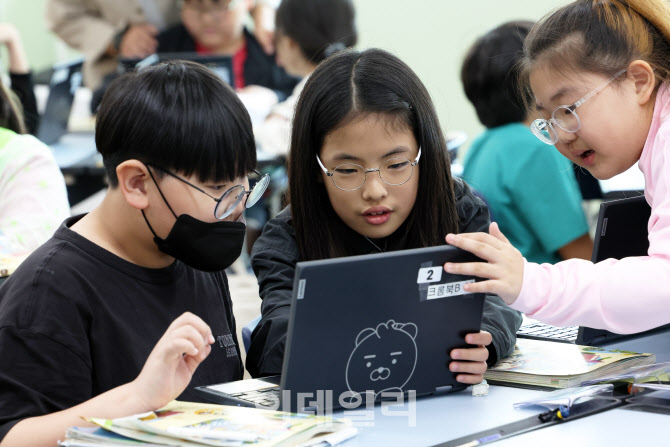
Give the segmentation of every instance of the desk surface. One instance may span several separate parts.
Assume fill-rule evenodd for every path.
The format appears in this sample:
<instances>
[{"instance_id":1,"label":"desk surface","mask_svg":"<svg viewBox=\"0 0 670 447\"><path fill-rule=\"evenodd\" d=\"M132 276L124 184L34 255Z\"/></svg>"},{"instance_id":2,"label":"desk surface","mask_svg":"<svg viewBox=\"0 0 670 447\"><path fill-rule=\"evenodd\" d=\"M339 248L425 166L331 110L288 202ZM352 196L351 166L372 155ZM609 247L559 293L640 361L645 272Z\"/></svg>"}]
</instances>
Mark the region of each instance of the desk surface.
<instances>
[{"instance_id":1,"label":"desk surface","mask_svg":"<svg viewBox=\"0 0 670 447\"><path fill-rule=\"evenodd\" d=\"M359 429L359 434L342 445L348 447L379 445L390 446L431 446L474 433L529 417L542 411L538 408L520 410L513 408L513 403L530 399L545 392L507 387L491 386L488 395L483 397L473 397L469 389L458 393L421 398L416 401L415 426L411 426L411 417L399 412L411 412L407 404L403 405L377 406L373 409L360 411L356 414L352 411L339 411L335 416L351 418ZM591 445L623 446L640 445L666 437L670 416L621 409L617 409L582 419L541 429L495 443L494 446ZM666 332L632 340L614 343L608 346L656 353L658 362L670 361L670 333Z\"/></svg>"}]
</instances>

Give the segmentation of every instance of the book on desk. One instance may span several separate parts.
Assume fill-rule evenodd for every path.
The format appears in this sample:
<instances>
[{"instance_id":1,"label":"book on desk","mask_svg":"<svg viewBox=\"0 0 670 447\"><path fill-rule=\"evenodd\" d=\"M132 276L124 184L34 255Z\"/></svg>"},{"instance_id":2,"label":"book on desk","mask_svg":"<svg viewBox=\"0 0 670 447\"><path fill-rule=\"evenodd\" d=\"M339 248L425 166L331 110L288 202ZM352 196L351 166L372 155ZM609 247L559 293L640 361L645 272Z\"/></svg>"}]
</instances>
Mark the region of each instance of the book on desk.
<instances>
[{"instance_id":1,"label":"book on desk","mask_svg":"<svg viewBox=\"0 0 670 447\"><path fill-rule=\"evenodd\" d=\"M655 354L641 353L539 340L518 338L516 343L515 350L512 355L500 361L486 372L484 377L490 382L505 385L544 388L564 388L577 386L584 382L616 374L637 366L655 363Z\"/></svg>"},{"instance_id":2,"label":"book on desk","mask_svg":"<svg viewBox=\"0 0 670 447\"><path fill-rule=\"evenodd\" d=\"M358 430L347 420L315 415L288 413L261 409L174 401L161 409L154 412L114 419L84 418L100 428L75 427L68 429L66 440L60 445L72 447L80 447L92 445L109 446L131 445L144 446L239 446L274 447L335 445L355 435Z\"/></svg>"},{"instance_id":3,"label":"book on desk","mask_svg":"<svg viewBox=\"0 0 670 447\"><path fill-rule=\"evenodd\" d=\"M10 276L28 255L27 253L23 254L9 255L0 253L0 278L2 278Z\"/></svg>"}]
</instances>

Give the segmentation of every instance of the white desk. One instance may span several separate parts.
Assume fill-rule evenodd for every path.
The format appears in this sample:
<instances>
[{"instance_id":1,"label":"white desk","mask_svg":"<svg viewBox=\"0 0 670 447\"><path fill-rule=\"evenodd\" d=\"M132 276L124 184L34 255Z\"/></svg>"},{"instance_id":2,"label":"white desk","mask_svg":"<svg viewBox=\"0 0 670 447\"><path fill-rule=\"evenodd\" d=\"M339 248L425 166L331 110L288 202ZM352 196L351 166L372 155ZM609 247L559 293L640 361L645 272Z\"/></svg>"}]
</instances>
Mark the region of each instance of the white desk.
<instances>
[{"instance_id":1,"label":"white desk","mask_svg":"<svg viewBox=\"0 0 670 447\"><path fill-rule=\"evenodd\" d=\"M541 408L518 410L513 408L513 403L532 398L544 392L507 387L491 386L487 397L473 397L469 389L459 393L421 398L416 401L416 425L411 428L409 416L390 416L391 411L408 411L408 404L387 407L384 416L382 406L377 406L367 414L373 426L361 426L364 416L351 417L345 412L337 412L336 416L352 418L359 429L358 435L342 445L346 447L369 446L431 446L491 428L523 419L542 412ZM620 409L616 409L578 420L541 429L494 443L493 446L551 446L556 445L579 446L627 446L646 445L656 441L665 446L663 439L667 438L667 426L670 422L670 416ZM620 349L634 349L657 354L657 362L670 361L670 332L612 344Z\"/></svg>"},{"instance_id":2,"label":"white desk","mask_svg":"<svg viewBox=\"0 0 670 447\"><path fill-rule=\"evenodd\" d=\"M668 431L666 427L670 422L670 416L661 414L632 411L621 409L614 409L563 424L555 425L500 441L491 445L496 447L541 446L624 446L628 447L648 445L656 445L663 446L667 445Z\"/></svg>"}]
</instances>

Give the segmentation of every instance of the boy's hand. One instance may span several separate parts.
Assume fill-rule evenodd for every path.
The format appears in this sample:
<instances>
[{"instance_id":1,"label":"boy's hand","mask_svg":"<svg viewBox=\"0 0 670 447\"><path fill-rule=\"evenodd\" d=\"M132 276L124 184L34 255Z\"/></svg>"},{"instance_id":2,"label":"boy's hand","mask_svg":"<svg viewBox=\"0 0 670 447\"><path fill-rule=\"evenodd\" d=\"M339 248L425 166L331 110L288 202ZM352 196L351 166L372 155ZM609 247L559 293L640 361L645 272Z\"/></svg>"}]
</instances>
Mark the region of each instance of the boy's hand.
<instances>
[{"instance_id":1,"label":"boy's hand","mask_svg":"<svg viewBox=\"0 0 670 447\"><path fill-rule=\"evenodd\" d=\"M446 238L447 243L472 253L489 262L455 263L446 263L444 268L447 273L478 276L489 280L464 285L465 290L472 293L486 293L498 295L508 305L515 301L521 290L523 278L523 258L521 254L507 239L502 233L496 223L491 223L489 230L491 234L483 233L476 233L448 234Z\"/></svg>"},{"instance_id":2,"label":"boy's hand","mask_svg":"<svg viewBox=\"0 0 670 447\"><path fill-rule=\"evenodd\" d=\"M136 396L145 404L146 408L157 409L165 405L180 395L189 384L196 368L211 352L211 345L215 340L209 327L202 319L192 313L186 312L176 319L167 329L150 354L140 374L131 384L136 389Z\"/></svg>"},{"instance_id":3,"label":"boy's hand","mask_svg":"<svg viewBox=\"0 0 670 447\"><path fill-rule=\"evenodd\" d=\"M477 345L477 347L460 349L455 349L450 352L450 357L454 360L449 365L450 371L458 373L456 377L457 381L466 384L476 384L482 382L483 376L487 369L487 361L489 354L487 347L492 341L492 335L484 330L477 333L466 334L465 340L468 344Z\"/></svg>"}]
</instances>

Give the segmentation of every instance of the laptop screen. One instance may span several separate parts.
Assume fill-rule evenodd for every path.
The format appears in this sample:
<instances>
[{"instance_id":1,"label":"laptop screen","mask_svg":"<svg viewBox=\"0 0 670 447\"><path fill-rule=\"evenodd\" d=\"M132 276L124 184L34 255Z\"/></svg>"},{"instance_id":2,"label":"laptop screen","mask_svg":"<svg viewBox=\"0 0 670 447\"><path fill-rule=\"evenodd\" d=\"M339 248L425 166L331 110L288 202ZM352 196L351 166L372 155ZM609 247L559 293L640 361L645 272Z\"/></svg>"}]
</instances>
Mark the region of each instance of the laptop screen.
<instances>
[{"instance_id":1,"label":"laptop screen","mask_svg":"<svg viewBox=\"0 0 670 447\"><path fill-rule=\"evenodd\" d=\"M648 223L651 213L651 209L644 196L611 201L602 203L597 226L592 257L594 263L610 258L619 259L634 256L646 256L649 248L648 233Z\"/></svg>"},{"instance_id":2,"label":"laptop screen","mask_svg":"<svg viewBox=\"0 0 670 447\"><path fill-rule=\"evenodd\" d=\"M49 92L45 109L36 137L46 144L52 144L57 142L67 131L69 118L76 91L82 85L82 73L83 59L77 59L77 60L54 66L54 70L50 81Z\"/></svg>"},{"instance_id":3,"label":"laptop screen","mask_svg":"<svg viewBox=\"0 0 670 447\"><path fill-rule=\"evenodd\" d=\"M635 197L605 202L601 205L596 232L592 257L592 262L599 262L608 259L620 259L637 256L647 256L649 247L648 232L648 223L651 213L651 208L643 195ZM576 342L580 344L595 345L631 337L639 334L616 334L605 330L586 327L580 327Z\"/></svg>"},{"instance_id":4,"label":"laptop screen","mask_svg":"<svg viewBox=\"0 0 670 447\"><path fill-rule=\"evenodd\" d=\"M232 57L223 55L209 55L185 52L178 52L176 53L157 53L141 59L122 58L120 61L120 67L122 71L128 71L145 67L153 64L157 62L172 60L185 60L201 64L206 66L212 70L224 80L229 86L234 87L234 75L232 61Z\"/></svg>"},{"instance_id":5,"label":"laptop screen","mask_svg":"<svg viewBox=\"0 0 670 447\"><path fill-rule=\"evenodd\" d=\"M445 273L444 262L470 262L479 258L454 247L441 246L360 256L297 263L281 388L293 391L291 398L303 391L328 390L333 392L333 405L345 405L338 399L357 398L368 392L366 399L376 399L383 392L413 390L418 394L429 394L442 387L461 387L448 367L450 350L465 345L464 335L480 330L484 295L464 292L463 285L478 279Z\"/></svg>"}]
</instances>

